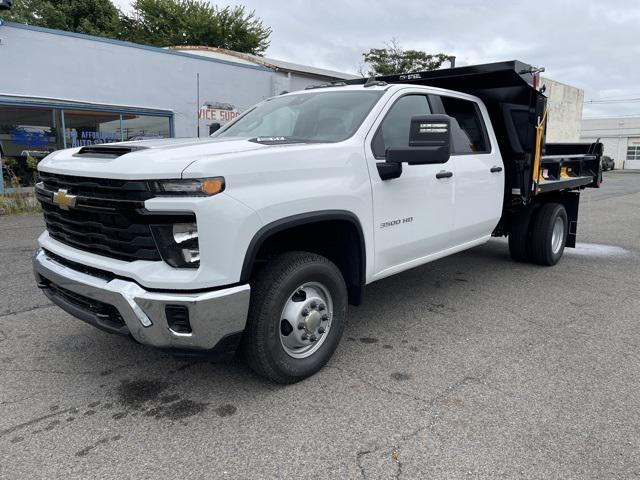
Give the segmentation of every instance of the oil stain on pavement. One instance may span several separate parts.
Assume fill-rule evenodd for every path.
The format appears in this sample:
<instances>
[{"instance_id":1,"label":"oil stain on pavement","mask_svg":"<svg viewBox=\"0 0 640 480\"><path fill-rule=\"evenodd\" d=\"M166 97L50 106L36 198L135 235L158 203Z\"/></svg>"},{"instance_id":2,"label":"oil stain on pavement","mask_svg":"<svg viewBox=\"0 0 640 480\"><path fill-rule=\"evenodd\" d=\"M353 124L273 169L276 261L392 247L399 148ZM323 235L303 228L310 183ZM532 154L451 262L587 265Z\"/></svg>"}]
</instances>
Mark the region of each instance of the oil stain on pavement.
<instances>
[{"instance_id":1,"label":"oil stain on pavement","mask_svg":"<svg viewBox=\"0 0 640 480\"><path fill-rule=\"evenodd\" d=\"M130 380L123 381L118 388L118 397L119 403L124 410L113 414L112 418L119 420L130 414L139 412L148 417L178 421L200 414L208 408L209 403L183 398L178 393L165 393L171 384L159 379L150 379ZM225 404L217 407L214 411L219 417L226 417L234 415L238 409L233 405Z\"/></svg>"}]
</instances>

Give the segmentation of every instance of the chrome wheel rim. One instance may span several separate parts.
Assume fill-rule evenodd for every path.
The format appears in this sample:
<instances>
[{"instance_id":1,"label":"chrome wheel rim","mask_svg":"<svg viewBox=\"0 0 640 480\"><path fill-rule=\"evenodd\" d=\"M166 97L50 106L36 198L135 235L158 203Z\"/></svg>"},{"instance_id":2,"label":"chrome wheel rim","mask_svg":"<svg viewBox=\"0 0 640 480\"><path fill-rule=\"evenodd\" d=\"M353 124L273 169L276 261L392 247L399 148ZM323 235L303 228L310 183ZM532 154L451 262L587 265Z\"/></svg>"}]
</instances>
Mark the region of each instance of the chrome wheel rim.
<instances>
[{"instance_id":1,"label":"chrome wheel rim","mask_svg":"<svg viewBox=\"0 0 640 480\"><path fill-rule=\"evenodd\" d=\"M332 324L333 310L332 297L327 288L319 282L308 282L295 289L288 297L280 317L279 333L281 345L286 353L293 358L307 358L318 350L326 340Z\"/></svg>"},{"instance_id":2,"label":"chrome wheel rim","mask_svg":"<svg viewBox=\"0 0 640 480\"><path fill-rule=\"evenodd\" d=\"M564 223L562 217L557 217L554 223L551 242L552 251L555 255L560 252L564 238Z\"/></svg>"}]
</instances>

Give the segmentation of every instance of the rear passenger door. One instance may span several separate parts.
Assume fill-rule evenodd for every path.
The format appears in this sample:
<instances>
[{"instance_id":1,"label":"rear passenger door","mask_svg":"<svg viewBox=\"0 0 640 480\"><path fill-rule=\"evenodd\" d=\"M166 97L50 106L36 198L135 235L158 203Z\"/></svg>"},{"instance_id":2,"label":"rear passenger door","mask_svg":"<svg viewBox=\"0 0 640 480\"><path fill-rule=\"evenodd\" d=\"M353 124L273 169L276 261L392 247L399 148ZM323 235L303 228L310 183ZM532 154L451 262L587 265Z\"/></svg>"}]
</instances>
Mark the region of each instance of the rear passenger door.
<instances>
[{"instance_id":1,"label":"rear passenger door","mask_svg":"<svg viewBox=\"0 0 640 480\"><path fill-rule=\"evenodd\" d=\"M483 119L482 111L479 104L471 100L450 96L432 94L429 98L434 113L442 113L451 117L451 148L456 177L455 186L454 213L452 236L452 243L456 246L487 239L497 224L501 216L504 193L504 168L498 147L490 137Z\"/></svg>"}]
</instances>

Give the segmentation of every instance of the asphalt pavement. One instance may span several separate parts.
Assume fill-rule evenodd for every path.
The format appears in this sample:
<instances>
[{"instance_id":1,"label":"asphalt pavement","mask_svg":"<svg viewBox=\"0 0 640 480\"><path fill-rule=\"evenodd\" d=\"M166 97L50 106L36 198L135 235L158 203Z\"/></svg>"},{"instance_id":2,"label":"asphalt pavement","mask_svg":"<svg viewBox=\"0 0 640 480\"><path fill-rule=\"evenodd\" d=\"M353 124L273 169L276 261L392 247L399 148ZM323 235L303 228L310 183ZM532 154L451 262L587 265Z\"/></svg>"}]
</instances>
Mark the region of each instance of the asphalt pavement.
<instances>
[{"instance_id":1,"label":"asphalt pavement","mask_svg":"<svg viewBox=\"0 0 640 480\"><path fill-rule=\"evenodd\" d=\"M296 385L278 386L256 377L241 363L190 363L92 328L53 306L35 286L29 261L44 223L39 216L0 217L0 479L202 478L324 478L331 479L502 478L623 479L640 477L640 173L606 173L603 189L583 192L577 250L567 250L560 264L551 268L511 262L503 239L375 283L367 288L364 305L350 309L350 320L335 356L320 373Z\"/></svg>"}]
</instances>

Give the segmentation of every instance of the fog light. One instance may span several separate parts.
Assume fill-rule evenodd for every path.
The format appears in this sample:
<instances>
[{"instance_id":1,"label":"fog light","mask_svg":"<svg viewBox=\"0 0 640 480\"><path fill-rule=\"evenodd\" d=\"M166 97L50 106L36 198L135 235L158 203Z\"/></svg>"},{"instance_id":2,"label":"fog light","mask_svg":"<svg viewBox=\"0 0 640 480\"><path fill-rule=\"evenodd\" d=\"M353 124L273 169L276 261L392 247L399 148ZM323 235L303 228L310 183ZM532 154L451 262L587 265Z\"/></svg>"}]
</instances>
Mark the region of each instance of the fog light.
<instances>
[{"instance_id":1,"label":"fog light","mask_svg":"<svg viewBox=\"0 0 640 480\"><path fill-rule=\"evenodd\" d=\"M196 223L188 223L184 224L173 224L173 237L176 244L180 244L188 241L194 239L198 239L198 234L197 227Z\"/></svg>"},{"instance_id":2,"label":"fog light","mask_svg":"<svg viewBox=\"0 0 640 480\"><path fill-rule=\"evenodd\" d=\"M192 264L196 263L200 261L200 256L199 249L182 249L182 254L184 259L188 264Z\"/></svg>"},{"instance_id":3,"label":"fog light","mask_svg":"<svg viewBox=\"0 0 640 480\"><path fill-rule=\"evenodd\" d=\"M181 223L162 225L152 225L151 227L156 244L164 261L173 267L180 268L199 268L200 257L198 231L196 222Z\"/></svg>"}]
</instances>

